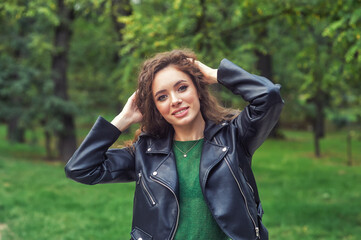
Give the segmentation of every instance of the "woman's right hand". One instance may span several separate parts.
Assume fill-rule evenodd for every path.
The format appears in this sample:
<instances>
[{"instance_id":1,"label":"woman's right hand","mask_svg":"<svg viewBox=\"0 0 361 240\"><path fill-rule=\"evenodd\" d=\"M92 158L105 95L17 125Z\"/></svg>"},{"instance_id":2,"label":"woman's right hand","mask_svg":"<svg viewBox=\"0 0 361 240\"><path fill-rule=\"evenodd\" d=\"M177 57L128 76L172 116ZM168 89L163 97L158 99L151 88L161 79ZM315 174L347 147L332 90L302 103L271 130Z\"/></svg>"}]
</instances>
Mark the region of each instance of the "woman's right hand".
<instances>
[{"instance_id":1,"label":"woman's right hand","mask_svg":"<svg viewBox=\"0 0 361 240\"><path fill-rule=\"evenodd\" d=\"M137 107L135 101L137 95L135 91L128 99L123 109L123 110L110 122L121 131L123 131L130 127L132 124L137 123L141 121L143 117L141 113Z\"/></svg>"},{"instance_id":2,"label":"woman's right hand","mask_svg":"<svg viewBox=\"0 0 361 240\"><path fill-rule=\"evenodd\" d=\"M214 69L197 60L192 59L188 58L188 60L192 62L195 66L199 68L199 69L202 73L204 77L204 81L208 84L213 84L218 83L217 78L217 73L218 69Z\"/></svg>"}]
</instances>

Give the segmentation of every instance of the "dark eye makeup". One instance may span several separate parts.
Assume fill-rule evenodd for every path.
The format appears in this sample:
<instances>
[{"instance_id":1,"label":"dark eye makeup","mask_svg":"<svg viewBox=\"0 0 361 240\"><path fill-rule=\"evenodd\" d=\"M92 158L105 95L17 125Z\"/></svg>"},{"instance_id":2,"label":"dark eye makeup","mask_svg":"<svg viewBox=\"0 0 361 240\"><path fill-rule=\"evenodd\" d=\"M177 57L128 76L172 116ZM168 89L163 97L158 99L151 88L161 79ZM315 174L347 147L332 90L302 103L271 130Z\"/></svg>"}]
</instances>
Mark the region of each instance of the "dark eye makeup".
<instances>
[{"instance_id":1,"label":"dark eye makeup","mask_svg":"<svg viewBox=\"0 0 361 240\"><path fill-rule=\"evenodd\" d=\"M179 86L177 91L179 92L183 92L187 90L188 86L189 85L183 85ZM157 101L163 101L167 99L167 95L166 94L162 94L164 95L161 95L157 97Z\"/></svg>"},{"instance_id":2,"label":"dark eye makeup","mask_svg":"<svg viewBox=\"0 0 361 240\"><path fill-rule=\"evenodd\" d=\"M183 85L179 87L178 90L178 91L182 92L186 90L188 87L189 86Z\"/></svg>"},{"instance_id":3,"label":"dark eye makeup","mask_svg":"<svg viewBox=\"0 0 361 240\"><path fill-rule=\"evenodd\" d=\"M161 95L156 99L159 101L164 101L165 100L167 96L165 95Z\"/></svg>"}]
</instances>

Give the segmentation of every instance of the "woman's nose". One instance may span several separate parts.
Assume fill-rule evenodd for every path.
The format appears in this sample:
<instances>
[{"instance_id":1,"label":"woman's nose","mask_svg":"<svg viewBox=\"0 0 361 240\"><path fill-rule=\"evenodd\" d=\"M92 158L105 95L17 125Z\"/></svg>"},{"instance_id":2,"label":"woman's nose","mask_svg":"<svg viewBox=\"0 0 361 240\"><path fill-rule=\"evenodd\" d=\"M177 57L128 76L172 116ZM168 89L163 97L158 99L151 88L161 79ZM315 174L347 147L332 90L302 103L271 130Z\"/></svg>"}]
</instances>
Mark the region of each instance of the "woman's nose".
<instances>
[{"instance_id":1,"label":"woman's nose","mask_svg":"<svg viewBox=\"0 0 361 240\"><path fill-rule=\"evenodd\" d=\"M172 98L172 106L176 106L182 103L182 99L179 97L175 95L173 95Z\"/></svg>"}]
</instances>

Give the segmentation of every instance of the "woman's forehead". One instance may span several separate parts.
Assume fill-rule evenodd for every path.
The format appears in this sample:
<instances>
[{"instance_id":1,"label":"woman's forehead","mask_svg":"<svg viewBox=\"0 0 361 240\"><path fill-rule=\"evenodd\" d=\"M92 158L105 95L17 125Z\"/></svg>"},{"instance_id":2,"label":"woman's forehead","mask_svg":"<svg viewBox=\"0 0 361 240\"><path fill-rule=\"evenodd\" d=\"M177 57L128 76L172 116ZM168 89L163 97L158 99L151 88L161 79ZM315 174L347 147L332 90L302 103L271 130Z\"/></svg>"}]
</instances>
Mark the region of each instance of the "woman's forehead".
<instances>
[{"instance_id":1,"label":"woman's forehead","mask_svg":"<svg viewBox=\"0 0 361 240\"><path fill-rule=\"evenodd\" d=\"M169 87L173 87L176 83L180 81L190 83L188 82L192 82L191 78L187 74L182 71L179 70L173 66L169 66L159 71L155 76L152 85L153 92L156 89L160 88Z\"/></svg>"}]
</instances>

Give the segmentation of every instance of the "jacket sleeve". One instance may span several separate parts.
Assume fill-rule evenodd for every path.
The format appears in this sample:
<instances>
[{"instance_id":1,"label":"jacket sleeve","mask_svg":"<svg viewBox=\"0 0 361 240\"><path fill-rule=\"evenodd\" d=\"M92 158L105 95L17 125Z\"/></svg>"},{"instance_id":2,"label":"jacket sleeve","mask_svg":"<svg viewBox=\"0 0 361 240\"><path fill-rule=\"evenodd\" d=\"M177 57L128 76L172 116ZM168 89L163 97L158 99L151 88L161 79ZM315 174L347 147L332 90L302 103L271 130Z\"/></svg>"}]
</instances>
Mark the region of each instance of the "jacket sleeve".
<instances>
[{"instance_id":1,"label":"jacket sleeve","mask_svg":"<svg viewBox=\"0 0 361 240\"><path fill-rule=\"evenodd\" d=\"M134 181L135 177L134 167L135 168L133 152L128 148L116 149L109 149L110 146L117 140L121 133L117 128L100 116L84 140L65 166L65 170L66 176L78 182L91 185L100 183L123 182Z\"/></svg>"},{"instance_id":2,"label":"jacket sleeve","mask_svg":"<svg viewBox=\"0 0 361 240\"><path fill-rule=\"evenodd\" d=\"M284 103L280 94L280 85L274 84L269 80L267 78L251 74L226 59L223 59L220 64L217 75L218 82L225 86L235 94L239 95L250 104L231 122L236 126L242 145L249 156L252 156L256 149L263 143L278 120Z\"/></svg>"}]
</instances>

